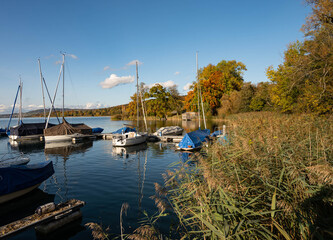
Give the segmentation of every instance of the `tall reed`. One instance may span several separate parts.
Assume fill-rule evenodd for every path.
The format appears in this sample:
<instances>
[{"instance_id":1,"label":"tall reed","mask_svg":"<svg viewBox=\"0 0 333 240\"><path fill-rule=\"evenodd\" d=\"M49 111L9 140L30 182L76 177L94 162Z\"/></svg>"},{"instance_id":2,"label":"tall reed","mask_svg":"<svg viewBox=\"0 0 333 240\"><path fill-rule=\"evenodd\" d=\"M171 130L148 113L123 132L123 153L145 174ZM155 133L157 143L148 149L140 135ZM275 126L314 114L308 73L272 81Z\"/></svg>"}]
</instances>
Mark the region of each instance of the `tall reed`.
<instances>
[{"instance_id":1,"label":"tall reed","mask_svg":"<svg viewBox=\"0 0 333 240\"><path fill-rule=\"evenodd\" d=\"M168 190L168 200L183 227L181 235L183 238L196 239L305 239L333 237L333 130L332 119L325 118L315 118L305 115L282 115L274 113L249 113L230 116L229 135L229 144L221 144L217 142L204 149L201 154L195 154L199 164L196 168L185 166L167 176L166 186Z\"/></svg>"}]
</instances>

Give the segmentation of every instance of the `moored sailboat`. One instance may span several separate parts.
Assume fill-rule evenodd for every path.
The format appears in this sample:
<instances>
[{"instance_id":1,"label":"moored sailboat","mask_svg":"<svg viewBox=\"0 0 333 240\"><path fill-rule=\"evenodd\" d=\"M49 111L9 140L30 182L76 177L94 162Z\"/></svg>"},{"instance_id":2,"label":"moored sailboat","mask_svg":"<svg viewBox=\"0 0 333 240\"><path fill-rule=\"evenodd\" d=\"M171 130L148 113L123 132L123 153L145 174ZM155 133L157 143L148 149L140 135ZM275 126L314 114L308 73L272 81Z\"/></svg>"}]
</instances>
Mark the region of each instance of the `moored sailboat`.
<instances>
[{"instance_id":1,"label":"moored sailboat","mask_svg":"<svg viewBox=\"0 0 333 240\"><path fill-rule=\"evenodd\" d=\"M143 143L147 141L147 139L148 135L146 133L142 134L140 134L136 131L132 131L128 130L130 131L126 133L122 132L122 133L114 137L112 141L113 145L113 146L118 147L131 146ZM138 101L139 97L139 92L138 73L138 64L136 61L136 66L137 86L137 129L139 129L139 105ZM144 107L142 103L143 117L144 115L144 117L146 129L147 131L147 126L145 116ZM141 96L141 100L142 102L142 98Z\"/></svg>"},{"instance_id":2,"label":"moored sailboat","mask_svg":"<svg viewBox=\"0 0 333 240\"><path fill-rule=\"evenodd\" d=\"M45 127L44 132L44 139L46 143L51 142L71 141L74 138L83 137L88 135L92 135L92 128L82 123L75 124L71 124L66 121L64 117L64 80L65 72L64 74L65 66L65 54L63 54L63 60L60 72L56 89L50 110ZM62 73L63 81L63 95L62 118L62 123L58 125L49 127L50 125L49 121L52 112L52 108L54 105L56 95L61 75Z\"/></svg>"}]
</instances>

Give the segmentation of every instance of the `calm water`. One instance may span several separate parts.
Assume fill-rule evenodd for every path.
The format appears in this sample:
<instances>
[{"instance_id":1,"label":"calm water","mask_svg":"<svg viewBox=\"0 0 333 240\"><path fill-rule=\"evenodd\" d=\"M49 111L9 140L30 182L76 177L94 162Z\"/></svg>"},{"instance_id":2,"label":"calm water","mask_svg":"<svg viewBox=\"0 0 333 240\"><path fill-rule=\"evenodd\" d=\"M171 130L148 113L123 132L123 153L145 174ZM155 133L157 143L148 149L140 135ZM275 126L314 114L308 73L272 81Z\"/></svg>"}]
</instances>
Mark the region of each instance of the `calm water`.
<instances>
[{"instance_id":1,"label":"calm water","mask_svg":"<svg viewBox=\"0 0 333 240\"><path fill-rule=\"evenodd\" d=\"M0 205L0 225L24 216L32 214L37 206L52 201L59 203L73 198L85 201L86 205L81 209L83 216L82 221L71 225L50 236L37 236L33 228L11 238L14 239L92 239L91 231L84 227L85 223L92 222L101 223L105 227L109 226L111 233L120 234L119 219L120 210L123 203L128 203L130 207L124 219L125 233L131 233L138 225L143 216L142 211L147 211L151 216L157 209L150 197L155 194L154 186L155 182L163 184L162 174L175 162L180 161L185 157L180 153L175 151L173 144L151 143L125 149L113 148L110 140L99 140L77 144L47 145L47 147L40 143L22 144L11 144L6 137L1 137L0 142L0 156L16 156L22 153L28 155L32 163L48 160L53 160L55 174L40 186L36 191L12 202ZM65 118L71 123L78 123L83 122L91 127L103 127L105 132L111 132L123 127L123 124L133 124L133 122L123 121L111 121L109 117L90 117L86 118ZM198 128L195 122L187 122L187 125L182 126L182 122L168 122L167 125L180 125L188 131ZM152 131L166 124L162 122L149 122L149 127ZM5 127L8 123L8 119L0 119L0 127ZM35 118L23 120L27 122L37 122L43 120ZM17 119L13 119L13 124L17 124ZM167 229L168 222L163 226ZM56 123L55 118L51 121Z\"/></svg>"}]
</instances>

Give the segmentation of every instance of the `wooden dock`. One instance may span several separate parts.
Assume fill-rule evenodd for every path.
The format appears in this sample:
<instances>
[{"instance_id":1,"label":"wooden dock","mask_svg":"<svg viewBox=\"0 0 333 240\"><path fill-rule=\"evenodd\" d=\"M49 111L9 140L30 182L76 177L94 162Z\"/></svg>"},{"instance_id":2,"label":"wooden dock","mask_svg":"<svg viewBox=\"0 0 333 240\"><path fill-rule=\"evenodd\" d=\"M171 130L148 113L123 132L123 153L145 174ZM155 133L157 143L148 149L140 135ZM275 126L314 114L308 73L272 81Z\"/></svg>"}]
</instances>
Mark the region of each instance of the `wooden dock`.
<instances>
[{"instance_id":1,"label":"wooden dock","mask_svg":"<svg viewBox=\"0 0 333 240\"><path fill-rule=\"evenodd\" d=\"M55 228L60 227L69 222L70 218L77 218L80 214L80 208L86 205L84 201L72 199L64 203L58 204L54 210L50 212L45 212L40 215L36 213L20 220L15 221L6 225L0 227L0 238L9 237L9 236L20 232L30 227L39 226L40 229L47 228L51 228L48 226L46 227L47 223L52 225L51 229L54 230Z\"/></svg>"},{"instance_id":2,"label":"wooden dock","mask_svg":"<svg viewBox=\"0 0 333 240\"><path fill-rule=\"evenodd\" d=\"M178 143L182 140L184 136L170 136L172 135L168 136L168 135L166 136L159 136L157 137L161 140L159 141L165 142L169 142Z\"/></svg>"}]
</instances>

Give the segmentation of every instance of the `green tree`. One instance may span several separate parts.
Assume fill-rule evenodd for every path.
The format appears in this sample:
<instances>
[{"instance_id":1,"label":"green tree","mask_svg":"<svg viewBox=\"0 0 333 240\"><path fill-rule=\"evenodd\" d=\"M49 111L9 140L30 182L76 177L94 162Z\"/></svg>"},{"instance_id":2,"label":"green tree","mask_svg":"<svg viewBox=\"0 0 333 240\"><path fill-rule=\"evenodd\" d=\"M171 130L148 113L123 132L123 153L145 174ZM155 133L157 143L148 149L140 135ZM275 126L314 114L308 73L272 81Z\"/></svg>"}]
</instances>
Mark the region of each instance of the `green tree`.
<instances>
[{"instance_id":1,"label":"green tree","mask_svg":"<svg viewBox=\"0 0 333 240\"><path fill-rule=\"evenodd\" d=\"M169 98L171 97L171 93L167 92L166 88L159 84L157 84L150 88L149 92L145 95L150 98L147 102L147 114L158 117L161 119L167 118L167 112L171 110L169 102Z\"/></svg>"}]
</instances>

